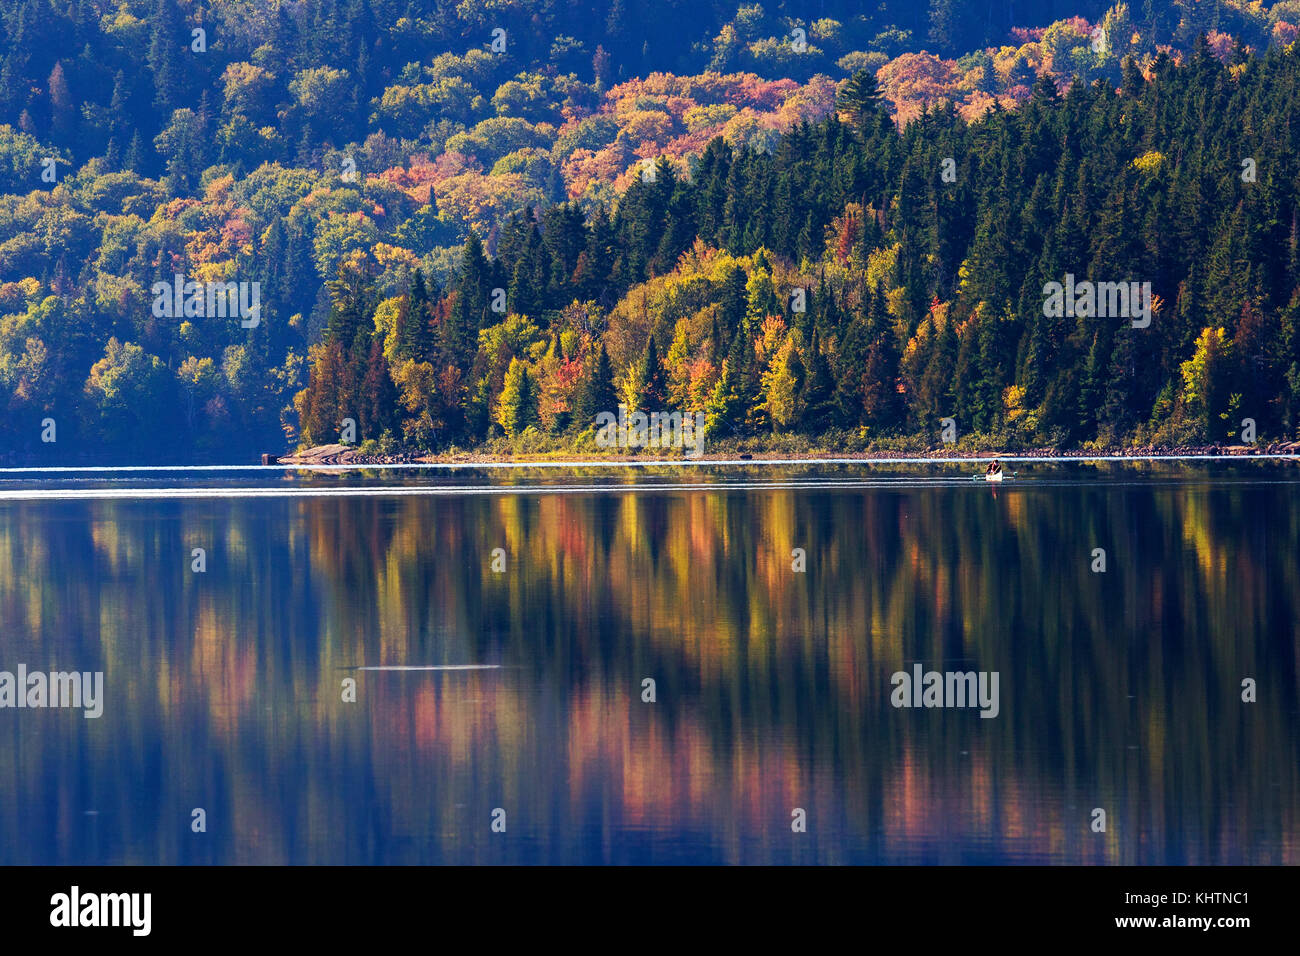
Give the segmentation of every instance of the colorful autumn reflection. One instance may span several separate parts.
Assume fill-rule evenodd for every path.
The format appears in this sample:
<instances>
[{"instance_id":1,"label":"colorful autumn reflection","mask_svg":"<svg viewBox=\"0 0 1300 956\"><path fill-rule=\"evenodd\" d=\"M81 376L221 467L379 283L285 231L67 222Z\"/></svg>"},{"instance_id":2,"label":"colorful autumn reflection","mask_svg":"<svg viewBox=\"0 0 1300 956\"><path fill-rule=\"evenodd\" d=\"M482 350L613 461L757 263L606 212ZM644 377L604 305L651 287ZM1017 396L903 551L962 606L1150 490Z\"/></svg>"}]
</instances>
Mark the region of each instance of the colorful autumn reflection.
<instances>
[{"instance_id":1,"label":"colorful autumn reflection","mask_svg":"<svg viewBox=\"0 0 1300 956\"><path fill-rule=\"evenodd\" d=\"M0 503L0 665L106 671L106 714L96 722L62 711L0 711L0 863L870 862L1297 863L1297 673L1300 525L1291 470L1246 483L1196 471L1059 469L995 493L980 483L839 488L713 488L457 497ZM999 671L1002 714L891 708L889 674L918 660L929 667ZM356 665L423 665L497 663L502 669L461 672L357 672ZM208 833L190 833L191 808L206 808ZM207 548L207 573L190 572L191 548ZM1089 832L1092 808L1107 809L1108 832ZM1258 681L1258 703L1240 702L1242 678ZM1107 549L1107 573L1089 571L1092 548ZM791 833L793 808L807 810L808 833ZM341 701L341 682L356 677L359 702ZM791 572L791 549L806 549L807 573ZM490 813L506 809L507 833L491 833ZM506 572L488 570L493 548L506 549ZM656 680L657 702L641 702L644 677Z\"/></svg>"}]
</instances>

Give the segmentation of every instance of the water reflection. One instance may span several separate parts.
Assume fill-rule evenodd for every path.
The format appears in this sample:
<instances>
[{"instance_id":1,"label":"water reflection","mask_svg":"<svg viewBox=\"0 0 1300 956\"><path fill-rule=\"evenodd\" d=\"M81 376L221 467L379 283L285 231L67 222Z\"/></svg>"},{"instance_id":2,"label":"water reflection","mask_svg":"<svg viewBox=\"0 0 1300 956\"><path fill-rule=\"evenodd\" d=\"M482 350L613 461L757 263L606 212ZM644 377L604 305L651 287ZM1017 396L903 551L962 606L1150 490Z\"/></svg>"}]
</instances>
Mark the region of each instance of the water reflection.
<instances>
[{"instance_id":1,"label":"water reflection","mask_svg":"<svg viewBox=\"0 0 1300 956\"><path fill-rule=\"evenodd\" d=\"M496 497L0 502L0 666L106 671L105 716L86 721L79 712L0 710L0 863L857 862L1300 863L1297 847L1297 673L1300 519L1294 484L1100 481L1091 484L851 489L745 489ZM1000 672L1001 714L891 708L889 674L919 660L928 668ZM492 671L355 672L355 665L503 664ZM1107 833L1089 831L1092 808L1107 810ZM1244 677L1258 681L1258 703L1240 702ZM808 832L791 833L792 809L807 811ZM194 807L207 811L207 833L190 832ZM207 572L191 572L191 550L205 548ZM1107 550L1106 573L1089 570L1096 547ZM358 702L341 700L346 677L358 680ZM491 832L493 809L506 810L506 833ZM654 678L657 701L642 703L643 678ZM807 572L791 570L795 548L806 551ZM494 548L504 549L505 572L489 569Z\"/></svg>"}]
</instances>

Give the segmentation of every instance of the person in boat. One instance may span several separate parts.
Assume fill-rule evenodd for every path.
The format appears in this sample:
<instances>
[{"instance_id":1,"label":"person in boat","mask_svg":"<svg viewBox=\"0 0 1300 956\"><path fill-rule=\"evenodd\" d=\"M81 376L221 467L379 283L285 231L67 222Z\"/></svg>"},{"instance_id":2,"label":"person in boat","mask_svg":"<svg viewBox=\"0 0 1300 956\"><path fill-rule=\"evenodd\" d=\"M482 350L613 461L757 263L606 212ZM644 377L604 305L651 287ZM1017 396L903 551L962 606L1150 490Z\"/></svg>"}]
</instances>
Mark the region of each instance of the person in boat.
<instances>
[{"instance_id":1,"label":"person in boat","mask_svg":"<svg viewBox=\"0 0 1300 956\"><path fill-rule=\"evenodd\" d=\"M1002 467L997 460L993 460L988 466L986 470L986 476L991 476L999 474L1002 472Z\"/></svg>"}]
</instances>

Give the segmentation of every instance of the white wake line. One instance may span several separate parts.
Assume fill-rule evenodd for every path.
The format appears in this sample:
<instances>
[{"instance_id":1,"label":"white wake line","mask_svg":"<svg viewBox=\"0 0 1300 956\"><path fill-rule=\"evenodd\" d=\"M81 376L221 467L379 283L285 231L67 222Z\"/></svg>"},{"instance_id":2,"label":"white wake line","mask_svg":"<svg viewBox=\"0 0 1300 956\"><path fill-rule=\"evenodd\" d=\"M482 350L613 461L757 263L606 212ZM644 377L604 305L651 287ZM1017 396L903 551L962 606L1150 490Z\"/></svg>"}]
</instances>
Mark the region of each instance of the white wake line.
<instances>
[{"instance_id":1,"label":"white wake line","mask_svg":"<svg viewBox=\"0 0 1300 956\"><path fill-rule=\"evenodd\" d=\"M891 480L820 482L811 481L698 483L606 484L573 486L553 485L511 486L506 485L430 487L386 486L351 488L157 488L35 489L0 490L0 501L69 500L222 499L330 497L387 497L544 495L682 491L713 492L736 490L794 490L896 488L903 484L946 484L962 487L970 484L970 477L949 478L899 478Z\"/></svg>"},{"instance_id":2,"label":"white wake line","mask_svg":"<svg viewBox=\"0 0 1300 956\"><path fill-rule=\"evenodd\" d=\"M555 469L741 466L937 464L959 465L996 459L1011 462L1067 463L1145 461L1300 460L1300 455L1281 453L1235 455L1051 456L1019 456L991 453L972 457L823 458L691 460L687 459L618 461L605 459L580 461L460 462L358 464L196 465L16 467L0 468L0 474L82 474L176 472L313 471L338 472L368 470L451 470L551 468Z\"/></svg>"},{"instance_id":3,"label":"white wake line","mask_svg":"<svg viewBox=\"0 0 1300 956\"><path fill-rule=\"evenodd\" d=\"M404 671L456 671L501 669L503 665L495 664L464 664L460 665L390 665L362 666L347 668L347 670L364 671L397 672Z\"/></svg>"}]
</instances>

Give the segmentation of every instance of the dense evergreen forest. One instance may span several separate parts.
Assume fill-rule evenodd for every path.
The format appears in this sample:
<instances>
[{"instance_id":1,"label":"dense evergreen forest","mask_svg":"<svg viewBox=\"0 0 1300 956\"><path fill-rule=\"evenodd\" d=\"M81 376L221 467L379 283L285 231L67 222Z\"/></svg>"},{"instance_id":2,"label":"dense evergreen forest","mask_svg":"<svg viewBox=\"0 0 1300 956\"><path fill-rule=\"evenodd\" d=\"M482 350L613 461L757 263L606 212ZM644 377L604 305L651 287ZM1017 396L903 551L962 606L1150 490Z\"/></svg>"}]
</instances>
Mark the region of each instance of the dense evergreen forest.
<instances>
[{"instance_id":1,"label":"dense evergreen forest","mask_svg":"<svg viewBox=\"0 0 1300 956\"><path fill-rule=\"evenodd\" d=\"M76 3L0 0L0 455L13 460L228 459L339 440L346 419L371 450L590 448L595 414L618 407L705 413L710 440L850 449L937 442L944 417L969 441L1002 447L1236 442L1249 418L1262 439L1295 438L1300 421L1296 136L1290 124L1300 86L1300 3L921 3L744 5L616 0L595 17L576 3L217 2ZM1097 282L1150 282L1154 310L1147 328L1120 317L1044 315L1045 287L1069 275ZM257 321L159 307L157 283L255 283L261 294Z\"/></svg>"}]
</instances>

